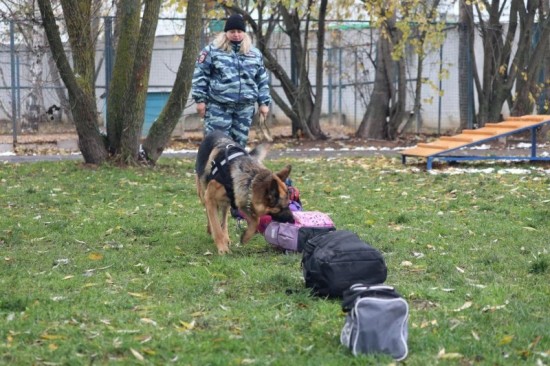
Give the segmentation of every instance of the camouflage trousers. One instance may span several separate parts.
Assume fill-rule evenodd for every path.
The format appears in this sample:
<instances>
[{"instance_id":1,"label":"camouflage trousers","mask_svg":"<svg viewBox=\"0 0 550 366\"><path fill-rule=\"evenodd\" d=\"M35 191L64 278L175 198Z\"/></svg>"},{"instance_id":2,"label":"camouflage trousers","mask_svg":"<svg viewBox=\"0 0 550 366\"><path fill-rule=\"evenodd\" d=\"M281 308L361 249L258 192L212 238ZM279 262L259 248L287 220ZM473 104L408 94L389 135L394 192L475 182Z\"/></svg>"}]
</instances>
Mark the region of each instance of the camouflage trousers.
<instances>
[{"instance_id":1,"label":"camouflage trousers","mask_svg":"<svg viewBox=\"0 0 550 366\"><path fill-rule=\"evenodd\" d=\"M204 131L205 135L214 130L219 130L223 132L243 147L247 145L249 131L255 110L255 104L220 104L212 102L208 102L206 107L206 111L204 121Z\"/></svg>"}]
</instances>

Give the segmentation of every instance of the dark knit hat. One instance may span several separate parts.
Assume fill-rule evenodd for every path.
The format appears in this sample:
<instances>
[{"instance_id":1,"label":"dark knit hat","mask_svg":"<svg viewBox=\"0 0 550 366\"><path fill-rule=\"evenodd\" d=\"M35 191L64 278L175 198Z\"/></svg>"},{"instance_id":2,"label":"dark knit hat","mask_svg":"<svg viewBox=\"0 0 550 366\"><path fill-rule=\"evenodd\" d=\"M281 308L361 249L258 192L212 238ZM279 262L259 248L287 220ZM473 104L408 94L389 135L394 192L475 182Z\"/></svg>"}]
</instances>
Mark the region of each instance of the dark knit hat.
<instances>
[{"instance_id":1,"label":"dark knit hat","mask_svg":"<svg viewBox=\"0 0 550 366\"><path fill-rule=\"evenodd\" d=\"M246 25L243 18L240 14L232 14L227 20L225 24L224 31L225 32L237 29L246 32Z\"/></svg>"}]
</instances>

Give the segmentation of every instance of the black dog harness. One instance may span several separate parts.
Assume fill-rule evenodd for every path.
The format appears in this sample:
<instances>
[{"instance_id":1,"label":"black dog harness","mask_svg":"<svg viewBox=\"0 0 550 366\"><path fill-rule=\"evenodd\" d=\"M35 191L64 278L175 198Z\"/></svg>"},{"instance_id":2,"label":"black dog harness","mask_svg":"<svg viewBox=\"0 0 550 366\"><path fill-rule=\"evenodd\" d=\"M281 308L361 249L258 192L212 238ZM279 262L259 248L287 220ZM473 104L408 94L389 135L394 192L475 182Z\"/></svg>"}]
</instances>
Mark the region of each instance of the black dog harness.
<instances>
[{"instance_id":1,"label":"black dog harness","mask_svg":"<svg viewBox=\"0 0 550 366\"><path fill-rule=\"evenodd\" d=\"M212 168L210 173L209 178L215 180L224 186L232 208L237 209L234 192L232 179L231 178L229 166L231 161L236 158L247 154L246 150L240 146L231 144L228 144L223 151L218 154L215 159L211 161Z\"/></svg>"}]
</instances>

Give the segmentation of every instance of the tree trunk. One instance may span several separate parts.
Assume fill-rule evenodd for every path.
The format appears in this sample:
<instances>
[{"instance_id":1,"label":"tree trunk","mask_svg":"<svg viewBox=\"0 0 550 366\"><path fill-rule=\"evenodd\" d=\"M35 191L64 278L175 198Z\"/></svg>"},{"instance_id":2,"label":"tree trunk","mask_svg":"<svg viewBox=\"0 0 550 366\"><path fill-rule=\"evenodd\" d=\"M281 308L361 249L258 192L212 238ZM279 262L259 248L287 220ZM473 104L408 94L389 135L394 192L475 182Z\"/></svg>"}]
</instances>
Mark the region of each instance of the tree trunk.
<instances>
[{"instance_id":1,"label":"tree trunk","mask_svg":"<svg viewBox=\"0 0 550 366\"><path fill-rule=\"evenodd\" d=\"M539 2L525 2L521 0L512 0L507 30L505 34L500 22L501 10L498 1L493 1L487 9L489 16L488 25L482 19L480 23L484 48L483 84L478 88L479 106L479 122L481 127L487 122L496 122L502 120L501 111L505 101L509 102L511 112L516 115L529 113L532 108L532 100L537 97L533 93L536 89L538 80L536 76L550 36L550 17L541 11ZM533 46L532 30L536 20L540 25L540 36L538 42ZM518 94L513 98L511 92L515 85ZM520 26L519 36L516 36L518 25Z\"/></svg>"},{"instance_id":2,"label":"tree trunk","mask_svg":"<svg viewBox=\"0 0 550 366\"><path fill-rule=\"evenodd\" d=\"M406 94L406 83L405 66L403 61L395 63L392 58L392 52L393 44L400 35L399 31L395 28L395 16L384 21L384 27L381 31L377 42L376 69L373 91L365 114L359 127L356 133L356 137L379 139L390 139L395 137L398 127L401 123L403 117ZM398 85L397 92L394 86L394 76L397 72Z\"/></svg>"},{"instance_id":3,"label":"tree trunk","mask_svg":"<svg viewBox=\"0 0 550 366\"><path fill-rule=\"evenodd\" d=\"M473 36L473 18L472 5L465 2L465 0L460 0L459 5L459 58L458 62L459 76L459 99L460 121L460 130L473 127L473 113L474 109L473 102L473 97L472 70L473 66L472 62Z\"/></svg>"},{"instance_id":4,"label":"tree trunk","mask_svg":"<svg viewBox=\"0 0 550 366\"><path fill-rule=\"evenodd\" d=\"M120 152L120 143L123 132L124 120L124 108L132 74L137 41L139 36L140 18L141 7L140 0L122 0L118 12L120 19L120 36L117 41L114 67L107 98L107 133L110 153L115 155Z\"/></svg>"},{"instance_id":5,"label":"tree trunk","mask_svg":"<svg viewBox=\"0 0 550 366\"><path fill-rule=\"evenodd\" d=\"M386 78L392 73L386 68L391 67L391 55L389 49L389 44L390 40L381 34L377 41L378 47L376 69L373 91L365 114L357 131L356 136L362 138L385 139L387 132L387 126L390 113L391 88L390 81Z\"/></svg>"},{"instance_id":6,"label":"tree trunk","mask_svg":"<svg viewBox=\"0 0 550 366\"><path fill-rule=\"evenodd\" d=\"M424 54L419 54L417 58L417 69L416 78L414 99L413 112L408 117L405 126L407 126L416 120L415 129L417 134L421 131L422 125L422 114L421 116L422 99L423 70ZM397 132L400 133L399 129Z\"/></svg>"},{"instance_id":7,"label":"tree trunk","mask_svg":"<svg viewBox=\"0 0 550 366\"><path fill-rule=\"evenodd\" d=\"M193 71L196 58L200 48L200 41L202 26L203 0L190 0L187 9L187 15L185 28L184 49L173 88L167 103L160 115L150 128L149 133L143 144L143 148L146 154L146 159L154 164L161 155L185 107L191 87Z\"/></svg>"},{"instance_id":8,"label":"tree trunk","mask_svg":"<svg viewBox=\"0 0 550 366\"><path fill-rule=\"evenodd\" d=\"M313 109L308 119L308 125L312 134L317 137L325 137L320 126L320 119L323 96L323 74L324 60L325 36L325 19L328 0L321 0L320 4L317 37L317 50L316 73L315 102ZM307 58L304 62L307 62Z\"/></svg>"},{"instance_id":9,"label":"tree trunk","mask_svg":"<svg viewBox=\"0 0 550 366\"><path fill-rule=\"evenodd\" d=\"M51 50L62 79L69 92L69 98L79 140L79 146L86 163L101 164L108 158L107 149L98 128L98 116L93 82L94 70L94 53L90 30L90 1L80 0L62 0L61 4L65 15L67 28L73 53L74 73L71 67L63 48L59 31L49 0L38 0L38 3L44 26Z\"/></svg>"},{"instance_id":10,"label":"tree trunk","mask_svg":"<svg viewBox=\"0 0 550 366\"><path fill-rule=\"evenodd\" d=\"M316 138L314 132L310 130L308 120L314 108L314 103L312 99L312 87L309 81L309 70L307 66L307 35L309 32L309 20L306 24L303 37L301 29L302 20L295 11L291 13L284 6L279 5L286 31L290 39L291 51L294 53L297 64L298 75L295 81L288 84L283 84L283 89L289 101L292 101L290 106L293 112L291 120L293 124L292 128L294 137L298 134L303 135L309 138ZM277 69L271 71L277 76L279 76L276 72L281 70Z\"/></svg>"},{"instance_id":11,"label":"tree trunk","mask_svg":"<svg viewBox=\"0 0 550 366\"><path fill-rule=\"evenodd\" d=\"M388 73L393 65L397 66L397 88L395 88L392 78L393 73L390 72L387 76L387 81L388 79L391 95L390 104L390 116L389 116L387 133L385 139L394 140L397 136L397 131L404 118L405 109L407 92L406 83L406 74L405 63L403 59L401 59L393 63L389 62L389 67L385 68ZM391 54L388 60L391 60Z\"/></svg>"},{"instance_id":12,"label":"tree trunk","mask_svg":"<svg viewBox=\"0 0 550 366\"><path fill-rule=\"evenodd\" d=\"M539 86L539 82L543 84L545 80L540 80L540 73L543 66L543 62L548 49L548 39L550 39L550 16L546 21L535 25L531 24L525 25L530 28L524 30L527 39L531 39L535 37L530 30L537 26L537 34L534 47L529 49L530 52L521 59L522 67L523 71L518 78L516 88L516 92L517 96L515 100L511 111L512 115L519 116L533 113L535 106L536 99L540 95L541 91Z\"/></svg>"},{"instance_id":13,"label":"tree trunk","mask_svg":"<svg viewBox=\"0 0 550 366\"><path fill-rule=\"evenodd\" d=\"M145 102L148 88L152 53L160 8L161 4L161 0L150 0L144 3L146 3L140 28L139 38L136 47L135 60L133 64L132 75L126 97L124 107L124 132L121 137L120 144L120 159L128 163L137 162L138 157L145 112Z\"/></svg>"}]
</instances>

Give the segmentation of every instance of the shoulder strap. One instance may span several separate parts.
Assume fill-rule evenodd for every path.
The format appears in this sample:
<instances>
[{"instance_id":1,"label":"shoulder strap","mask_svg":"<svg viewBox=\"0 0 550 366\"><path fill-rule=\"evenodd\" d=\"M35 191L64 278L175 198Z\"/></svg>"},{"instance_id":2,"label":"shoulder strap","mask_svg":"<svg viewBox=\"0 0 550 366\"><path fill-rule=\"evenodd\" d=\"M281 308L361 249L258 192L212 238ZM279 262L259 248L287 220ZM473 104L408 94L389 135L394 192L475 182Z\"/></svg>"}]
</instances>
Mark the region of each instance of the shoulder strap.
<instances>
[{"instance_id":1,"label":"shoulder strap","mask_svg":"<svg viewBox=\"0 0 550 366\"><path fill-rule=\"evenodd\" d=\"M395 290L392 286L382 285L371 285L371 286L358 283L351 286L350 289L346 290L343 295L342 309L344 312L348 312L352 310L355 302L358 298L367 297L367 296L376 297L385 297L396 298L400 296Z\"/></svg>"}]
</instances>

